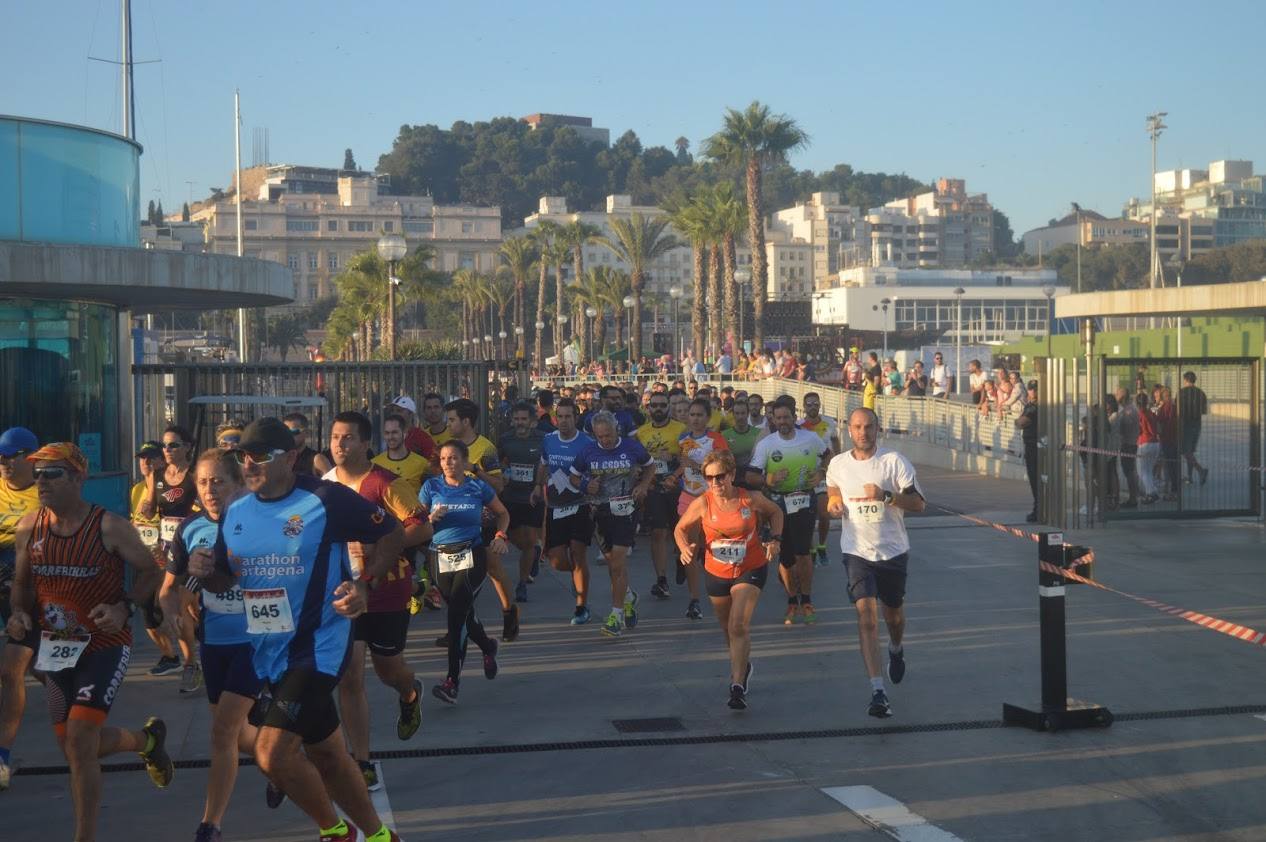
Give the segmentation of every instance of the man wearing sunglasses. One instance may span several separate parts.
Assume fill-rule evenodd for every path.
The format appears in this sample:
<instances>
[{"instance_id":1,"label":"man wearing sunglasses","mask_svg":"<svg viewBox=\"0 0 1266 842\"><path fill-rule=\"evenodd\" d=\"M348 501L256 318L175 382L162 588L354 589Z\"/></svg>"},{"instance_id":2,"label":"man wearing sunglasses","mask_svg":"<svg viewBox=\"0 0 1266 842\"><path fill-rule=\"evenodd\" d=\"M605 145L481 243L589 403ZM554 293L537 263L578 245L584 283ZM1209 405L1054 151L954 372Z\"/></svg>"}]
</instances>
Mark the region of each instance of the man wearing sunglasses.
<instances>
[{"instance_id":1,"label":"man wearing sunglasses","mask_svg":"<svg viewBox=\"0 0 1266 842\"><path fill-rule=\"evenodd\" d=\"M298 412L286 414L282 420L294 439L297 450L297 454L294 470L296 474L306 474L319 477L334 467L331 461L325 454L320 453L308 446L307 437L309 426L309 421L306 415Z\"/></svg>"},{"instance_id":2,"label":"man wearing sunglasses","mask_svg":"<svg viewBox=\"0 0 1266 842\"><path fill-rule=\"evenodd\" d=\"M0 621L7 622L9 614L9 586L13 576L16 559L15 540L17 525L25 515L39 508L38 496L32 464L23 457L39 449L37 437L25 427L13 427L0 434ZM10 784L10 753L25 706L25 687L24 676L35 654L34 640L29 637L20 640L11 640L0 649L0 792Z\"/></svg>"},{"instance_id":3,"label":"man wearing sunglasses","mask_svg":"<svg viewBox=\"0 0 1266 842\"><path fill-rule=\"evenodd\" d=\"M382 579L399 559L405 536L394 516L344 486L295 473L298 447L287 425L275 418L260 418L247 426L235 455L242 465L247 494L232 503L222 519L215 550L197 549L190 554L188 570L212 593L223 593L237 583L242 590L256 673L269 683L273 700L261 725L254 752L262 770L319 826L322 842L355 842L358 827L370 842L385 842L399 838L381 822L371 802L363 775L347 749L333 695L345 669L354 618L366 611L368 583ZM355 565L347 550L348 542L360 542L362 561ZM331 794L336 792L353 828L337 816Z\"/></svg>"},{"instance_id":4,"label":"man wearing sunglasses","mask_svg":"<svg viewBox=\"0 0 1266 842\"><path fill-rule=\"evenodd\" d=\"M25 458L33 463L40 508L22 519L16 531L17 565L13 591L13 612L6 627L11 638L37 640L36 668L45 673L50 716L58 742L70 764L77 839L94 839L103 779L99 758L124 751L139 752L155 785L166 788L175 772L165 748L166 724L153 716L140 731L104 725L127 669L132 643L130 620L133 602L150 597L161 578L152 555L129 522L83 499L82 493L89 463L77 446L69 443L48 444ZM127 567L132 569L133 588L125 590Z\"/></svg>"}]
</instances>

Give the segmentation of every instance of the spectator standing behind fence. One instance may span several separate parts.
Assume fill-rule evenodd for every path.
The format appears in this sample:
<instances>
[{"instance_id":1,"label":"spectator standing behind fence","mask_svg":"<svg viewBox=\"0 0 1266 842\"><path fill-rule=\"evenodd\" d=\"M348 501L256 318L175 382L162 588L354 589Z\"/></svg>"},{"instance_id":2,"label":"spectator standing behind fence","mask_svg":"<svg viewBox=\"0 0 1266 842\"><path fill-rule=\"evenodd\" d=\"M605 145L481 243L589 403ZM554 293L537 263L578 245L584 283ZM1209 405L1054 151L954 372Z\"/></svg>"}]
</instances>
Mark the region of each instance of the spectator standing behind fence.
<instances>
[{"instance_id":1,"label":"spectator standing behind fence","mask_svg":"<svg viewBox=\"0 0 1266 842\"><path fill-rule=\"evenodd\" d=\"M1149 407L1150 401L1146 392L1140 391L1135 400L1139 421L1139 434L1137 440L1137 452L1138 456L1137 473L1143 495L1141 501L1144 505L1154 503L1158 499L1156 481L1154 472L1160 452L1160 442L1156 429L1156 419Z\"/></svg>"},{"instance_id":2,"label":"spectator standing behind fence","mask_svg":"<svg viewBox=\"0 0 1266 842\"><path fill-rule=\"evenodd\" d=\"M994 409L997 402L997 388L994 380L986 380L983 384L982 398L978 408L978 413L982 416L987 418Z\"/></svg>"},{"instance_id":3,"label":"spectator standing behind fence","mask_svg":"<svg viewBox=\"0 0 1266 842\"><path fill-rule=\"evenodd\" d=\"M987 377L978 358L974 359L969 362L969 383L971 394L971 399L973 404L979 404L982 398L983 392L983 384Z\"/></svg>"},{"instance_id":4,"label":"spectator standing behind fence","mask_svg":"<svg viewBox=\"0 0 1266 842\"><path fill-rule=\"evenodd\" d=\"M1027 401L1020 416L1015 422L1015 426L1020 429L1024 448L1024 457L1026 472L1033 498L1033 509L1026 517L1026 522L1033 523L1038 520L1038 481L1039 477L1037 444L1038 434L1037 403L1037 381L1029 381L1027 389Z\"/></svg>"},{"instance_id":5,"label":"spectator standing behind fence","mask_svg":"<svg viewBox=\"0 0 1266 842\"><path fill-rule=\"evenodd\" d=\"M950 372L948 366L944 364L942 352L934 352L933 364L930 374L931 393L932 397L941 398L947 398L950 393Z\"/></svg>"},{"instance_id":6,"label":"spectator standing behind fence","mask_svg":"<svg viewBox=\"0 0 1266 842\"><path fill-rule=\"evenodd\" d=\"M923 397L927 395L928 378L925 373L922 361L916 361L907 376L906 389L906 395L913 397Z\"/></svg>"},{"instance_id":7,"label":"spectator standing behind fence","mask_svg":"<svg viewBox=\"0 0 1266 842\"><path fill-rule=\"evenodd\" d=\"M862 385L862 380L863 368L859 359L856 351L852 351L844 364L842 372L842 379L844 387L849 390L856 391L860 390Z\"/></svg>"},{"instance_id":8,"label":"spectator standing behind fence","mask_svg":"<svg viewBox=\"0 0 1266 842\"><path fill-rule=\"evenodd\" d=\"M1200 436L1203 416L1208 413L1208 400L1206 394L1196 384L1195 372L1189 371L1183 374L1184 386L1179 390L1178 402L1181 431L1180 453L1187 466L1187 483L1194 482L1197 473L1202 487L1207 481L1209 471L1196 459L1195 452Z\"/></svg>"},{"instance_id":9,"label":"spectator standing behind fence","mask_svg":"<svg viewBox=\"0 0 1266 842\"><path fill-rule=\"evenodd\" d=\"M1175 407L1170 389L1166 386L1158 386L1154 393L1155 412L1158 423L1157 432L1159 436L1163 469L1161 483L1162 499L1166 501L1176 500L1179 488L1181 468L1179 456L1178 421Z\"/></svg>"},{"instance_id":10,"label":"spectator standing behind fence","mask_svg":"<svg viewBox=\"0 0 1266 842\"><path fill-rule=\"evenodd\" d=\"M1128 495L1127 500L1120 504L1120 508L1136 508L1138 504L1138 494L1139 486L1136 465L1136 456L1138 449L1139 425L1139 413L1125 388L1121 387L1115 390L1114 397L1118 406L1116 417L1119 426L1120 450L1121 454L1119 460L1121 471L1125 477Z\"/></svg>"}]
</instances>

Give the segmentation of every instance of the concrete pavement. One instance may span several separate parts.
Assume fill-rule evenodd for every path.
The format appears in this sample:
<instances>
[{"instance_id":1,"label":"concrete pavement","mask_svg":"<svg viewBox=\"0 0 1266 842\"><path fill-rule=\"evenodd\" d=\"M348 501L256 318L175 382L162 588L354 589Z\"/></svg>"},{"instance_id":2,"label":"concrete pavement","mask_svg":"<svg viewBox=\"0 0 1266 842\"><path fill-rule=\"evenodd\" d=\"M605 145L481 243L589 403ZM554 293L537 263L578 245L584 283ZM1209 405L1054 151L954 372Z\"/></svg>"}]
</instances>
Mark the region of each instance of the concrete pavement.
<instances>
[{"instance_id":1,"label":"concrete pavement","mask_svg":"<svg viewBox=\"0 0 1266 842\"><path fill-rule=\"evenodd\" d=\"M913 546L908 600L907 679L890 692L896 716L881 722L865 715L868 694L837 546L815 580L818 626L783 627L784 596L772 576L756 613L750 710L737 713L726 708L727 657L709 608L700 623L684 619L685 587L663 603L649 598L650 564L644 545L632 556L633 584L642 594L642 622L622 640L603 639L596 626L570 628L568 580L548 571L531 587L521 640L503 646L499 678L485 682L473 656L457 708L442 707L427 694L422 731L408 744L395 739L395 699L370 677L375 751L415 753L382 760L386 799L405 839L680 839L1245 840L1266 838L1266 807L1259 795L1266 773L1266 650L1207 630L1116 595L1079 586L1068 590L1069 693L1110 706L1119 719L1110 729L1046 734L999 726L1002 701L1033 704L1039 693L1035 544L931 512L910 521ZM1066 537L1096 547L1098 577L1115 588L1266 630L1265 539L1258 523L1225 521L1123 523ZM181 768L171 789L157 792L141 771L106 775L100 839L189 839L199 819L207 775L203 769ZM139 646L111 721L137 724L151 711L167 718L175 757L188 762L207 757L208 721L205 697L178 698L177 676L155 679L143 674L155 658L147 643ZM71 823L65 776L19 774L0 802L4 838L66 837ZM919 477L931 501L1022 526L1030 501L1025 483L921 468ZM243 767L225 828L225 839L310 840L316 835L293 805L267 811L259 771ZM823 791L841 787L873 787L927 821L882 833ZM60 766L39 689L34 687L15 754L19 767ZM444 675L440 613L427 612L413 619L409 659L429 687ZM613 719L677 718L681 730L621 735ZM485 592L480 612L490 627L499 625L494 597ZM594 566L593 592L604 593L606 569Z\"/></svg>"}]
</instances>

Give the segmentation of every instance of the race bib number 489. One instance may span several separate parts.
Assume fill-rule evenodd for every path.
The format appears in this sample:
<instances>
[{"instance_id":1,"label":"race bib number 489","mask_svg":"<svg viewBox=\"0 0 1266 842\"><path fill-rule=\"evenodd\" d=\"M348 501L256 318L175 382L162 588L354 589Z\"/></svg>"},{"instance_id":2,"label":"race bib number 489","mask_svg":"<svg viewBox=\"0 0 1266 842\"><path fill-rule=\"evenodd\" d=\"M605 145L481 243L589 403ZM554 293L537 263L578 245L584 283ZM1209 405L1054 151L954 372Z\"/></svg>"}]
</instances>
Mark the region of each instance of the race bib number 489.
<instances>
[{"instance_id":1,"label":"race bib number 489","mask_svg":"<svg viewBox=\"0 0 1266 842\"><path fill-rule=\"evenodd\" d=\"M294 630L292 613L287 594L284 589L267 589L263 590L242 590L248 633L253 634L288 633Z\"/></svg>"}]
</instances>

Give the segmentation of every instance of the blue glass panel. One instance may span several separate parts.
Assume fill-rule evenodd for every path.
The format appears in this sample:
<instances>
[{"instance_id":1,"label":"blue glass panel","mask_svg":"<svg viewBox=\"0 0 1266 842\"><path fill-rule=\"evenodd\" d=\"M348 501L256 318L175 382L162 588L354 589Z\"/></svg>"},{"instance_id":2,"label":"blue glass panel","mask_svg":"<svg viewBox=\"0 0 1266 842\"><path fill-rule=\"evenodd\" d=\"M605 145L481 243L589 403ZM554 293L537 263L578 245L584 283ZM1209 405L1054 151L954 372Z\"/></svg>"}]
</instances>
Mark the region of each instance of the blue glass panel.
<instances>
[{"instance_id":1,"label":"blue glass panel","mask_svg":"<svg viewBox=\"0 0 1266 842\"><path fill-rule=\"evenodd\" d=\"M18 128L17 123L0 119L0 239L20 240L18 173Z\"/></svg>"},{"instance_id":2,"label":"blue glass panel","mask_svg":"<svg viewBox=\"0 0 1266 842\"><path fill-rule=\"evenodd\" d=\"M137 149L127 142L96 133L62 126L23 122L21 126L20 194L23 240L94 245L139 246L139 177Z\"/></svg>"}]
</instances>

